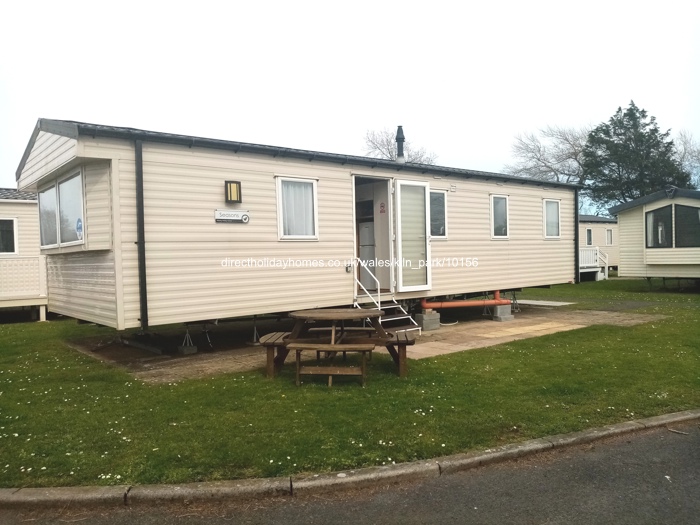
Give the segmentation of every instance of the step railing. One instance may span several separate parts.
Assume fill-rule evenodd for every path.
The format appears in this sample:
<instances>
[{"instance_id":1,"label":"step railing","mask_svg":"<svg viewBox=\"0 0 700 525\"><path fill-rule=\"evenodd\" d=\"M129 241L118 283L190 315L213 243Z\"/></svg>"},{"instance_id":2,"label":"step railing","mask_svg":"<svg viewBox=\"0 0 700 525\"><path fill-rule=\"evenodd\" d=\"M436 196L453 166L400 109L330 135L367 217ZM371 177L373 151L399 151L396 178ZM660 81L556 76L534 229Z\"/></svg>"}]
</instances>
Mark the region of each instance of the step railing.
<instances>
[{"instance_id":1,"label":"step railing","mask_svg":"<svg viewBox=\"0 0 700 525\"><path fill-rule=\"evenodd\" d=\"M608 278L608 264L609 258L607 253L601 250L599 250L599 266L604 269L604 279L607 280Z\"/></svg>"},{"instance_id":2,"label":"step railing","mask_svg":"<svg viewBox=\"0 0 700 525\"><path fill-rule=\"evenodd\" d=\"M357 263L360 265L360 272L356 272L355 277L356 289L355 302L358 303L358 299L357 288L361 289L364 293L375 305L377 310L381 310L381 289L379 280L377 278L369 269L366 261L356 258ZM373 279L376 284L377 289L376 300L361 282L358 275L363 270Z\"/></svg>"},{"instance_id":3,"label":"step railing","mask_svg":"<svg viewBox=\"0 0 700 525\"><path fill-rule=\"evenodd\" d=\"M579 253L579 269L603 269L605 279L608 279L608 271L609 257L607 253L601 250L597 247L590 247L580 248Z\"/></svg>"},{"instance_id":4,"label":"step railing","mask_svg":"<svg viewBox=\"0 0 700 525\"><path fill-rule=\"evenodd\" d=\"M580 248L579 253L579 268L592 268L599 267L599 247L587 247L585 248Z\"/></svg>"}]
</instances>

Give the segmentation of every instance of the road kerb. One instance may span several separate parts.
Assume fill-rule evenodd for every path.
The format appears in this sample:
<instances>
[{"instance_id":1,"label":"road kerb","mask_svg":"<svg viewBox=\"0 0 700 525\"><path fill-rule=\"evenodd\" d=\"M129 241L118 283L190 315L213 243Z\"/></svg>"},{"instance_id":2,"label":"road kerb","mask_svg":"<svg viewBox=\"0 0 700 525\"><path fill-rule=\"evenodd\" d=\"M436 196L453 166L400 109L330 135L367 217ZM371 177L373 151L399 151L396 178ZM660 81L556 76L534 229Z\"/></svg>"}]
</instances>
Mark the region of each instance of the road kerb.
<instances>
[{"instance_id":1,"label":"road kerb","mask_svg":"<svg viewBox=\"0 0 700 525\"><path fill-rule=\"evenodd\" d=\"M0 489L0 508L26 508L49 507L73 505L88 506L117 506L125 504L125 495L130 487L127 486L81 486L77 487L32 488L10 489Z\"/></svg>"},{"instance_id":2,"label":"road kerb","mask_svg":"<svg viewBox=\"0 0 700 525\"><path fill-rule=\"evenodd\" d=\"M303 495L307 493L319 493L338 490L345 488L360 488L368 486L378 486L438 477L440 476L440 470L437 461L420 461L386 466L366 468L326 474L320 474L301 477L297 476L292 476L292 485L293 495Z\"/></svg>"},{"instance_id":3,"label":"road kerb","mask_svg":"<svg viewBox=\"0 0 700 525\"><path fill-rule=\"evenodd\" d=\"M193 483L173 485L146 485L134 486L127 492L126 503L130 506L145 504L176 502L190 502L215 501L249 499L257 499L276 496L287 496L291 495L290 480L287 476L283 478L273 478L227 481Z\"/></svg>"},{"instance_id":4,"label":"road kerb","mask_svg":"<svg viewBox=\"0 0 700 525\"><path fill-rule=\"evenodd\" d=\"M700 409L690 410L675 413L656 416L639 420L637 422L647 428L652 428L673 423L677 423L689 420L700 418Z\"/></svg>"},{"instance_id":5,"label":"road kerb","mask_svg":"<svg viewBox=\"0 0 700 525\"><path fill-rule=\"evenodd\" d=\"M436 459L440 467L441 475L453 473L488 464L510 460L527 455L544 451L552 448L552 443L546 439L536 439L507 445L482 451L454 455Z\"/></svg>"}]
</instances>

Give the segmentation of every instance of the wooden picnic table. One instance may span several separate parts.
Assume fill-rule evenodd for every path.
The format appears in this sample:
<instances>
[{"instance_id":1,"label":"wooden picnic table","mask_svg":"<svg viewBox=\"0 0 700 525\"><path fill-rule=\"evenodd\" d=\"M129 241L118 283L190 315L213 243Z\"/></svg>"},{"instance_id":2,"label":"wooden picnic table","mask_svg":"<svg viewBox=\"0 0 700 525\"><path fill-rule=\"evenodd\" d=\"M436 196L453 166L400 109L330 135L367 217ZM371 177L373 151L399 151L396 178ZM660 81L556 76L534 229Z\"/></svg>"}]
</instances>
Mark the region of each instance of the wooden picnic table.
<instances>
[{"instance_id":1,"label":"wooden picnic table","mask_svg":"<svg viewBox=\"0 0 700 525\"><path fill-rule=\"evenodd\" d=\"M303 310L291 312L289 316L295 319L295 324L287 342L287 349L296 351L296 383L299 387L301 382L300 375L328 375L328 385L332 386L332 378L336 375L360 375L363 387L366 380L366 367L367 357L374 350L375 346L390 338L379 322L379 318L385 313L380 310L366 310L355 308L333 308L331 309L319 309ZM344 358L348 352L356 352L361 354L361 366L359 370L354 367L332 365L318 366L301 365L301 354L305 351L316 352L317 362L322 351L333 357L339 352L343 353ZM354 332L346 329L345 322L350 323L369 320L371 325L363 341L351 341L349 336ZM311 328L316 328L320 325L330 323L330 332L329 337L314 340L309 338Z\"/></svg>"},{"instance_id":2,"label":"wooden picnic table","mask_svg":"<svg viewBox=\"0 0 700 525\"><path fill-rule=\"evenodd\" d=\"M300 380L299 376L305 374L329 374L329 385L333 375L360 375L364 384L367 360L375 346L385 346L396 364L399 377L407 377L406 346L414 344L415 340L413 333L400 332L395 334L389 333L380 325L379 318L385 313L380 310L367 310L355 308L296 310L288 315L296 320L292 332L276 332L262 337L259 342L267 348L267 377L274 377L275 373L283 364L290 351L295 350L297 359L297 384ZM318 353L325 352L333 354L352 352L361 353L362 361L361 370L346 367L332 366L302 367L300 361L303 351L313 351ZM345 325L349 323L368 320L371 325L362 327Z\"/></svg>"}]
</instances>

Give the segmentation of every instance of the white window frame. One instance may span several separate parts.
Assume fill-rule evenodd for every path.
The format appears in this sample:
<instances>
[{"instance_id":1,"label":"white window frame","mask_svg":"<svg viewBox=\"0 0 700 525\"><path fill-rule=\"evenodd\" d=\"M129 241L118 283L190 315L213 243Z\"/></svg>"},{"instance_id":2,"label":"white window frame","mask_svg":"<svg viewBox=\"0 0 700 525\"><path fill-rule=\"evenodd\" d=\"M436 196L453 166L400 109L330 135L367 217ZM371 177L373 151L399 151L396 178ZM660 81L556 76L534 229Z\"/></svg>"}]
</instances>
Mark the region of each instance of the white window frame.
<instances>
[{"instance_id":1,"label":"white window frame","mask_svg":"<svg viewBox=\"0 0 700 525\"><path fill-rule=\"evenodd\" d=\"M442 194L443 198L444 210L444 234L440 235L434 236L430 233L430 238L434 240L447 240L448 236L448 219L447 198L448 190L442 190L432 189L428 192L431 194Z\"/></svg>"},{"instance_id":2,"label":"white window frame","mask_svg":"<svg viewBox=\"0 0 700 525\"><path fill-rule=\"evenodd\" d=\"M611 228L607 228L606 231L606 246L613 246L614 244L614 239L613 234L614 236L613 229Z\"/></svg>"},{"instance_id":3,"label":"white window frame","mask_svg":"<svg viewBox=\"0 0 700 525\"><path fill-rule=\"evenodd\" d=\"M593 235L592 228L586 228L586 246L593 246Z\"/></svg>"},{"instance_id":4,"label":"white window frame","mask_svg":"<svg viewBox=\"0 0 700 525\"><path fill-rule=\"evenodd\" d=\"M561 200L557 199L543 199L543 232L545 239L561 239ZM557 203L557 225L558 235L547 235L547 202L553 202Z\"/></svg>"},{"instance_id":5,"label":"white window frame","mask_svg":"<svg viewBox=\"0 0 700 525\"><path fill-rule=\"evenodd\" d=\"M17 218L11 217L0 217L0 221L13 221L14 252L0 252L0 257L7 256L17 256L19 253L18 223Z\"/></svg>"},{"instance_id":6,"label":"white window frame","mask_svg":"<svg viewBox=\"0 0 700 525\"><path fill-rule=\"evenodd\" d=\"M278 175L276 178L277 202L278 230L278 237L280 241L319 241L318 205L318 196L317 179L285 176ZM313 235L284 235L284 219L282 193L282 184L284 181L308 183L312 184L314 233Z\"/></svg>"},{"instance_id":7,"label":"white window frame","mask_svg":"<svg viewBox=\"0 0 700 525\"><path fill-rule=\"evenodd\" d=\"M504 194L490 194L490 232L492 240L508 240L510 237L510 224L509 201L509 196ZM507 232L506 235L494 235L494 198L504 198L506 202L506 228Z\"/></svg>"},{"instance_id":8,"label":"white window frame","mask_svg":"<svg viewBox=\"0 0 700 525\"><path fill-rule=\"evenodd\" d=\"M41 217L41 200L39 194L49 189L54 188L56 199L56 243L48 245L40 245L41 249L49 249L61 247L67 247L83 245L86 243L85 193L84 180L84 175L82 169L73 170L68 175L58 178L49 185L43 187L38 191L39 211ZM61 242L60 205L60 197L59 186L63 183L78 176L80 180L81 196L81 219L83 227L83 233L82 238L74 241L65 242ZM40 222L40 239L41 237L41 219Z\"/></svg>"}]
</instances>

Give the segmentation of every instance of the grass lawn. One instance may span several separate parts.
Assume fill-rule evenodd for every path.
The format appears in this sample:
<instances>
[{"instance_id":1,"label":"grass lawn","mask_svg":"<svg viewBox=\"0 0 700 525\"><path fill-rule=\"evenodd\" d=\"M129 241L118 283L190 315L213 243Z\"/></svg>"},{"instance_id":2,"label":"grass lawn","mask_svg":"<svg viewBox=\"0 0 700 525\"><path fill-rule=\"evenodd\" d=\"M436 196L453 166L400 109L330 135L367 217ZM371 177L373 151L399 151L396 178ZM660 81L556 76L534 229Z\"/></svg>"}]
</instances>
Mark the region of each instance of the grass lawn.
<instances>
[{"instance_id":1,"label":"grass lawn","mask_svg":"<svg viewBox=\"0 0 700 525\"><path fill-rule=\"evenodd\" d=\"M355 380L336 380L330 390L321 378L296 388L291 365L276 380L265 379L261 370L161 385L140 383L123 370L95 361L68 348L62 341L105 333L105 329L70 321L0 325L0 487L165 483L287 475L295 473L327 471L411 461L670 412L700 407L700 294L663 291L656 282L652 291L645 281L618 280L524 291L522 298L577 300L579 304L570 308L627 309L668 315L664 320L631 327L595 326L412 363L407 380L396 377L393 364L386 356L374 355L365 389Z\"/></svg>"}]
</instances>

